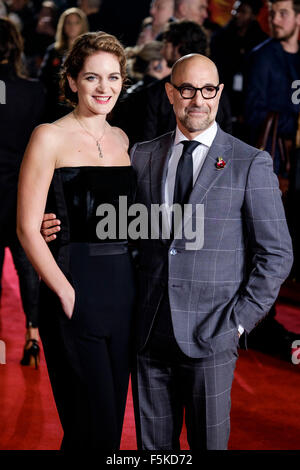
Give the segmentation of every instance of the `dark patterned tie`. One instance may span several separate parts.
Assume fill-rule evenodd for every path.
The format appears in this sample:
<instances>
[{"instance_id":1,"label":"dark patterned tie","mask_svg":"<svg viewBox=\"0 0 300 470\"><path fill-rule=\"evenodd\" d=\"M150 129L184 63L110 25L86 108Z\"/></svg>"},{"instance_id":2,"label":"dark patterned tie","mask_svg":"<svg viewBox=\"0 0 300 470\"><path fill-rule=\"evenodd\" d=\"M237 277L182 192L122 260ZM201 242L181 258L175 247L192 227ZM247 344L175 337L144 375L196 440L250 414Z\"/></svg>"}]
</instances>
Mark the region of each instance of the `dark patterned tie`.
<instances>
[{"instance_id":1,"label":"dark patterned tie","mask_svg":"<svg viewBox=\"0 0 300 470\"><path fill-rule=\"evenodd\" d=\"M195 149L201 142L191 140L193 141L185 141L181 142L183 145L183 150L182 154L178 163L175 182L173 204L177 203L182 205L187 203L190 193L193 187L193 163L192 154Z\"/></svg>"},{"instance_id":2,"label":"dark patterned tie","mask_svg":"<svg viewBox=\"0 0 300 470\"><path fill-rule=\"evenodd\" d=\"M197 141L183 141L183 150L182 154L178 163L176 174L175 184L174 191L173 204L177 203L182 206L182 216L183 214L183 205L188 201L191 191L193 187L193 163L192 154L195 149L200 143ZM175 217L173 212L172 218L171 231L173 237L178 226L175 221Z\"/></svg>"}]
</instances>

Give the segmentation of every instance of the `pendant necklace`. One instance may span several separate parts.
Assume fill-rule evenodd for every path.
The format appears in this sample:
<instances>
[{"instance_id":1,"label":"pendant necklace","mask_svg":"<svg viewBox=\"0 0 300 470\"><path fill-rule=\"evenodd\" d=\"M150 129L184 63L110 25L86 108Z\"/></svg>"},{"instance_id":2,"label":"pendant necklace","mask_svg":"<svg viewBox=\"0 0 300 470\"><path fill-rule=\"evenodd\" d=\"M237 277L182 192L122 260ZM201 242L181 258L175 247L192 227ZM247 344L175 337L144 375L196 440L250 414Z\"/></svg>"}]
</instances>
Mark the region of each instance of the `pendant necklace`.
<instances>
[{"instance_id":1,"label":"pendant necklace","mask_svg":"<svg viewBox=\"0 0 300 470\"><path fill-rule=\"evenodd\" d=\"M97 139L92 133L90 133L80 121L77 116L75 111L74 109L73 113L76 120L83 130L95 140L100 158L103 158L103 155L100 143L105 133L105 128L104 126L104 130L100 138Z\"/></svg>"}]
</instances>

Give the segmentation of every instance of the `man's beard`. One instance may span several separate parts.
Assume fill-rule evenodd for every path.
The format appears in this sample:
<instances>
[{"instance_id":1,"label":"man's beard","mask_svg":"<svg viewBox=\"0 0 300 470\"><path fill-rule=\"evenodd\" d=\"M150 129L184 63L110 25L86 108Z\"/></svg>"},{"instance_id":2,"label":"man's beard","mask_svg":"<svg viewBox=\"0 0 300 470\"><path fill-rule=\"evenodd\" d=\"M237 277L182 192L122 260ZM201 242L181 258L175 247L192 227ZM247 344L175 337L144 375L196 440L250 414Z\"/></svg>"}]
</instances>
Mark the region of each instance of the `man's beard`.
<instances>
[{"instance_id":1,"label":"man's beard","mask_svg":"<svg viewBox=\"0 0 300 470\"><path fill-rule=\"evenodd\" d=\"M283 42L287 41L294 35L297 28L297 26L295 26L292 31L291 31L287 34L284 36L280 37L280 35L278 38L278 33L277 34L275 29L274 31L273 29L273 37L278 40L278 41ZM280 29L278 30L277 28L277 31L280 33L281 30Z\"/></svg>"},{"instance_id":2,"label":"man's beard","mask_svg":"<svg viewBox=\"0 0 300 470\"><path fill-rule=\"evenodd\" d=\"M213 121L213 119L209 113L209 111L206 116L200 120L200 119L195 118L191 118L188 113L183 116L182 118L180 117L179 119L185 129L192 133L194 132L206 130L210 125ZM201 111L201 108L195 107L195 110Z\"/></svg>"}]
</instances>

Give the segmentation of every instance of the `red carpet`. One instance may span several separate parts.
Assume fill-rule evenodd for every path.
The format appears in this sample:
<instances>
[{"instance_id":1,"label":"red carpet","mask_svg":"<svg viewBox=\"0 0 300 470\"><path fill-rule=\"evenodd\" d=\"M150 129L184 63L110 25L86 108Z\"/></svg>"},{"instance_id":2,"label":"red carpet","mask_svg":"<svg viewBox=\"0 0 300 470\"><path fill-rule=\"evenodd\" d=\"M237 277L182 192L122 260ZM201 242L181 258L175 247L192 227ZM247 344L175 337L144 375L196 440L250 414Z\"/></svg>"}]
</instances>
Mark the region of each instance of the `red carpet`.
<instances>
[{"instance_id":1,"label":"red carpet","mask_svg":"<svg viewBox=\"0 0 300 470\"><path fill-rule=\"evenodd\" d=\"M16 274L12 265L10 254L6 252L6 257L3 276L3 293L0 314L0 339L6 343L6 364L0 366L0 450L50 450L59 448L62 432L52 395L44 359L42 356L40 368L36 370L20 366L19 362L22 355L25 331L25 321L21 306ZM232 394L232 416L230 449L259 450L300 450L300 365L294 365L252 350L241 351L236 371ZM136 448L131 392L129 392L121 448L131 450ZM300 320L299 309L281 304L278 310L278 319L287 327L300 334ZM182 437L182 449L188 449L184 431Z\"/></svg>"}]
</instances>

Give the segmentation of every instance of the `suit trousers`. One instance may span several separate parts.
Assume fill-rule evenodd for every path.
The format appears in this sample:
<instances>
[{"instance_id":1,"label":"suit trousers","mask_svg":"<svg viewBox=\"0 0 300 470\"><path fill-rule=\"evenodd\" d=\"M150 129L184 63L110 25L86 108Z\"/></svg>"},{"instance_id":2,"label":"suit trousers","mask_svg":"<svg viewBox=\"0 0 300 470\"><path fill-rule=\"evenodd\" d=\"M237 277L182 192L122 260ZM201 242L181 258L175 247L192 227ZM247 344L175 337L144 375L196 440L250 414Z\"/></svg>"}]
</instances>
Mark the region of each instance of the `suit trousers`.
<instances>
[{"instance_id":1,"label":"suit trousers","mask_svg":"<svg viewBox=\"0 0 300 470\"><path fill-rule=\"evenodd\" d=\"M174 336L167 292L163 298L156 316L149 340L144 348L137 356L136 368L133 377L133 391L134 395L138 448L149 450L180 450L180 444L179 440L182 428L184 413L187 432L187 437L190 449L194 451L203 450L226 450L230 431L230 421L231 391L236 361L238 356L237 349L228 350L208 357L198 359L188 357L180 349Z\"/></svg>"}]
</instances>

